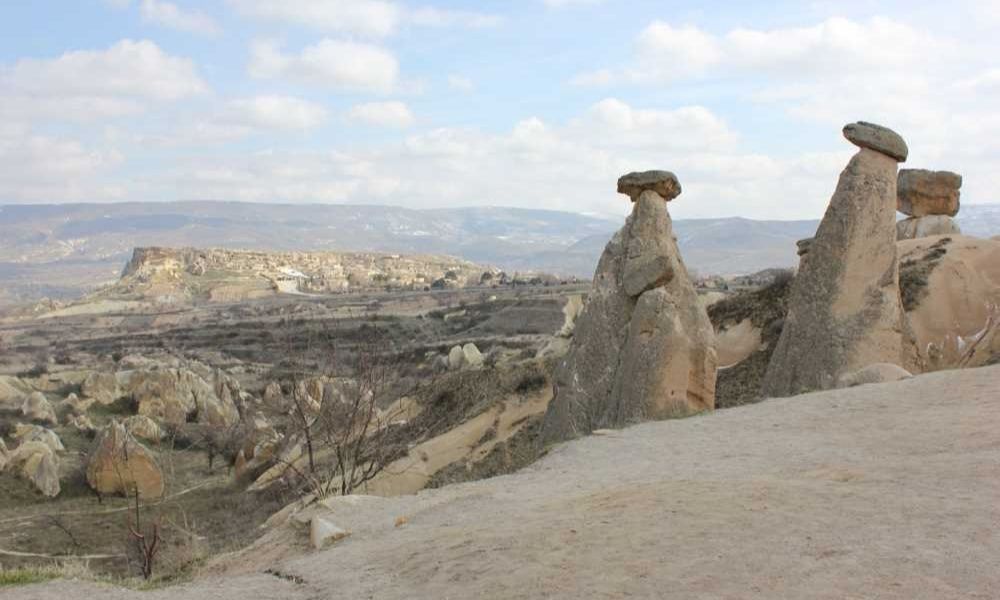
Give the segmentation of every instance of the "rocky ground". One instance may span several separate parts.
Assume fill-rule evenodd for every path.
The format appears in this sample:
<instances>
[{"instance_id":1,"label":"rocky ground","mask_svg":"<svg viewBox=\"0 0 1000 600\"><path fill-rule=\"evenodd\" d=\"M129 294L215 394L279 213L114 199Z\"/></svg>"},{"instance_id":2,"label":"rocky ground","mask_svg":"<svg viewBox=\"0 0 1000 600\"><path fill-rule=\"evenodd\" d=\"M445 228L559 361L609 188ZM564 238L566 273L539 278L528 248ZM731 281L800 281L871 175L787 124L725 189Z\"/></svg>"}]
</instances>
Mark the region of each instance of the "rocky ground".
<instances>
[{"instance_id":1,"label":"rocky ground","mask_svg":"<svg viewBox=\"0 0 1000 600\"><path fill-rule=\"evenodd\" d=\"M684 420L650 423L565 444L535 465L513 475L390 499L361 499L350 506L336 503L327 516L353 534L322 552L293 548L292 558L269 560L275 549L264 544L214 567L213 573L183 586L142 594L149 599L200 598L414 598L478 597L491 598L605 597L712 598L996 598L1000 592L1000 470L1000 399L996 396L1000 367L932 373L908 380L774 400ZM130 598L136 593L79 581L58 581L5 590L10 600L46 599L89 594L101 598ZM266 543L295 546L294 537L275 535Z\"/></svg>"},{"instance_id":2,"label":"rocky ground","mask_svg":"<svg viewBox=\"0 0 1000 600\"><path fill-rule=\"evenodd\" d=\"M116 419L125 422L155 396L180 398L204 390L215 413L227 423L202 422L208 413L202 410L168 426L165 413L156 415L162 435L140 440L153 451L164 475L165 499L152 507L164 523L165 542L157 577L161 582L187 576L208 556L241 548L261 535L256 527L298 495L284 483L247 494L248 482L222 446L213 451L214 433L235 441L244 434L222 396L227 394L239 404L264 408L265 387L290 369L313 369L315 356L338 356L329 372L344 368L368 331L378 330L386 341L380 348L390 369L383 409L405 396L412 427L399 429L392 443L404 448L392 457L391 474L370 483L370 491L388 494L411 493L422 488L509 472L538 456L521 456L522 434L543 412L550 396L545 361L534 358L564 323L563 304L581 290L574 285L313 297L282 297L235 303L132 309L104 314L9 318L0 322L0 438L12 452L21 446L17 427L30 423L60 440L53 476L37 480L60 485L57 497L49 498L15 466L0 464L0 569L51 564L50 556L90 556L89 569L97 575L130 575L126 552L126 500L107 495L99 501L84 476L97 434ZM110 381L108 402L92 400L87 382L94 375ZM170 385L171 394L140 394L144 379ZM53 413L53 419L21 411L28 396ZM260 414L281 433L288 424L282 414ZM95 430L79 431L73 422L81 413ZM225 380L231 392L204 388ZM77 398L87 407L71 411L70 398ZM288 435L278 449L295 446ZM263 467L247 471L256 477ZM451 364L456 347L459 363Z\"/></svg>"}]
</instances>

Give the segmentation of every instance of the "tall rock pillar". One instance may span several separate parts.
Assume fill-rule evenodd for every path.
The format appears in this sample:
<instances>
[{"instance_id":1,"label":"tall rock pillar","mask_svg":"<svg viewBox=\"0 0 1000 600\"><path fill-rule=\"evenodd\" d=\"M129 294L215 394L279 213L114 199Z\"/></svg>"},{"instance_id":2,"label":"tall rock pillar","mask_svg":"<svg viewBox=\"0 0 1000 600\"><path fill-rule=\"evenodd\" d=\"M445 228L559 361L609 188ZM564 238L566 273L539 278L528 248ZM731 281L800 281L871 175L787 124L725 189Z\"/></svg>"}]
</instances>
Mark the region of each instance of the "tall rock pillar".
<instances>
[{"instance_id":1,"label":"tall rock pillar","mask_svg":"<svg viewBox=\"0 0 1000 600\"><path fill-rule=\"evenodd\" d=\"M644 420L683 416L714 408L716 358L713 329L704 308L700 304L677 247L666 203L680 195L681 187L673 173L659 171L626 174L618 181L618 191L632 198L633 212L607 245L598 265L591 292L577 320L571 347L555 373L556 394L545 417L542 434L543 444L574 438L600 428L619 427Z\"/></svg>"},{"instance_id":2,"label":"tall rock pillar","mask_svg":"<svg viewBox=\"0 0 1000 600\"><path fill-rule=\"evenodd\" d=\"M898 163L906 160L908 149L903 139L893 131L877 125L860 122L844 127L844 137L861 148L841 174L838 185L815 237L801 260L799 271L794 281L784 327L764 379L762 393L767 397L791 395L834 387L842 374L876 363L892 363L907 367L913 338L909 334L900 297L895 223Z\"/></svg>"}]
</instances>

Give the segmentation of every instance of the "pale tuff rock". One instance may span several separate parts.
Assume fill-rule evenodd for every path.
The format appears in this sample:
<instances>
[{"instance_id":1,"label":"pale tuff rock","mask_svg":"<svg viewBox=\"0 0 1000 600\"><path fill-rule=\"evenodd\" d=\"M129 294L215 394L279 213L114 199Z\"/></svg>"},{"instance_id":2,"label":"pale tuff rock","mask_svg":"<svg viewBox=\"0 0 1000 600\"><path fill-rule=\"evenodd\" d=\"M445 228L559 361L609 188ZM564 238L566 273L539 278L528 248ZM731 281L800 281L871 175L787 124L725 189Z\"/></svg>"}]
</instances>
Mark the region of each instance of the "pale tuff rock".
<instances>
[{"instance_id":1,"label":"pale tuff rock","mask_svg":"<svg viewBox=\"0 0 1000 600\"><path fill-rule=\"evenodd\" d=\"M676 176L669 171L653 170L655 171L637 172L629 173L619 178L617 188L618 193L627 195L631 198L632 202L636 202L644 191L650 191L654 192L666 201L674 200L681 192L681 186Z\"/></svg>"},{"instance_id":2,"label":"pale tuff rock","mask_svg":"<svg viewBox=\"0 0 1000 600\"><path fill-rule=\"evenodd\" d=\"M143 415L133 415L124 420L123 424L126 430L136 438L151 442L158 443L164 436L163 431L155 421L148 417Z\"/></svg>"},{"instance_id":3,"label":"pale tuff rock","mask_svg":"<svg viewBox=\"0 0 1000 600\"><path fill-rule=\"evenodd\" d=\"M93 372L84 381L81 386L81 393L86 398L91 398L103 405L111 404L123 395L117 378L114 373Z\"/></svg>"},{"instance_id":4,"label":"pale tuff rock","mask_svg":"<svg viewBox=\"0 0 1000 600\"><path fill-rule=\"evenodd\" d=\"M6 444L0 436L0 473L4 472L7 466L10 459L10 454L7 448Z\"/></svg>"},{"instance_id":5,"label":"pale tuff rock","mask_svg":"<svg viewBox=\"0 0 1000 600\"><path fill-rule=\"evenodd\" d=\"M201 377L188 369L164 369L160 370L136 372L132 374L129 380L129 387L137 404L139 414L173 425L183 425L191 415L196 415L198 422L218 427L228 427L239 421L239 413L231 398L220 399L213 388Z\"/></svg>"},{"instance_id":6,"label":"pale tuff rock","mask_svg":"<svg viewBox=\"0 0 1000 600\"><path fill-rule=\"evenodd\" d=\"M256 491L267 488L282 476L303 457L304 449L303 443L294 439L290 439L282 450L275 455L271 456L273 463L271 467L262 473L248 489L248 491Z\"/></svg>"},{"instance_id":7,"label":"pale tuff rock","mask_svg":"<svg viewBox=\"0 0 1000 600\"><path fill-rule=\"evenodd\" d=\"M564 322L562 327L545 346L540 349L536 355L538 358L555 357L562 357L568 352L578 316L583 308L583 298L579 295L573 295L568 297L563 308Z\"/></svg>"},{"instance_id":8,"label":"pale tuff rock","mask_svg":"<svg viewBox=\"0 0 1000 600\"><path fill-rule=\"evenodd\" d=\"M575 328L576 321L583 308L583 297L580 295L572 295L566 298L566 303L563 308L564 320L563 326L556 335L560 337L568 338L572 336Z\"/></svg>"},{"instance_id":9,"label":"pale tuff rock","mask_svg":"<svg viewBox=\"0 0 1000 600\"><path fill-rule=\"evenodd\" d=\"M458 370L463 366L464 360L464 355L461 346L455 345L450 351L448 357L448 365L451 370Z\"/></svg>"},{"instance_id":10,"label":"pale tuff rock","mask_svg":"<svg viewBox=\"0 0 1000 600\"><path fill-rule=\"evenodd\" d=\"M862 121L846 125L843 129L844 136L852 143L862 148L870 149L893 158L897 162L906 162L908 155L908 146L900 135L888 128L868 122Z\"/></svg>"},{"instance_id":11,"label":"pale tuff rock","mask_svg":"<svg viewBox=\"0 0 1000 600\"><path fill-rule=\"evenodd\" d=\"M808 391L833 388L841 375L875 363L892 363L910 366L916 359L916 348L904 315L900 297L895 224L897 161L890 154L869 150L870 145L888 144L899 136L887 130L865 126L854 131L868 136L841 175L838 185L808 253L804 255L792 287L788 311L783 330L764 379L762 392L766 396L789 396ZM906 147L901 140L895 146Z\"/></svg>"},{"instance_id":12,"label":"pale tuff rock","mask_svg":"<svg viewBox=\"0 0 1000 600\"><path fill-rule=\"evenodd\" d=\"M44 444L50 448L53 452L65 452L65 447L56 433L49 429L35 425L27 424L16 424L15 429L14 438L22 444L30 442L39 442Z\"/></svg>"},{"instance_id":13,"label":"pale tuff rock","mask_svg":"<svg viewBox=\"0 0 1000 600\"><path fill-rule=\"evenodd\" d=\"M312 517L310 524L310 540L314 548L318 550L350 535L351 534L327 519L317 515Z\"/></svg>"},{"instance_id":14,"label":"pale tuff rock","mask_svg":"<svg viewBox=\"0 0 1000 600\"><path fill-rule=\"evenodd\" d=\"M942 215L930 215L928 216L907 218L896 223L897 240L907 240L942 235L961 235L961 230L955 220L948 216Z\"/></svg>"},{"instance_id":15,"label":"pale tuff rock","mask_svg":"<svg viewBox=\"0 0 1000 600\"><path fill-rule=\"evenodd\" d=\"M41 392L33 392L22 401L21 411L24 416L32 420L54 424L58 422L53 408L49 402Z\"/></svg>"},{"instance_id":16,"label":"pale tuff rock","mask_svg":"<svg viewBox=\"0 0 1000 600\"><path fill-rule=\"evenodd\" d=\"M457 345L450 350L448 357L448 367L452 370L470 369L481 367L484 363L484 358L475 344L468 343L463 346Z\"/></svg>"},{"instance_id":17,"label":"pale tuff rock","mask_svg":"<svg viewBox=\"0 0 1000 600\"><path fill-rule=\"evenodd\" d=\"M629 297L637 297L644 292L667 284L674 276L674 262L677 255L676 243L670 231L671 227L662 197L651 191L644 191L634 205L632 225L625 249L626 253L622 278L625 292Z\"/></svg>"},{"instance_id":18,"label":"pale tuff rock","mask_svg":"<svg viewBox=\"0 0 1000 600\"><path fill-rule=\"evenodd\" d=\"M117 494L132 495L136 493L143 499L153 499L161 497L164 491L164 481L163 474L154 457L153 453L142 445L118 421L112 421L100 434L87 466L87 481L92 488L101 494Z\"/></svg>"},{"instance_id":19,"label":"pale tuff rock","mask_svg":"<svg viewBox=\"0 0 1000 600\"><path fill-rule=\"evenodd\" d=\"M842 388L877 383L884 383L902 380L913 376L910 372L895 364L887 363L877 363L856 371L842 375L838 380L837 387Z\"/></svg>"},{"instance_id":20,"label":"pale tuff rock","mask_svg":"<svg viewBox=\"0 0 1000 600\"><path fill-rule=\"evenodd\" d=\"M543 425L543 443L548 443L573 438L602 428L619 427L645 419L661 419L689 414L714 408L716 356L712 326L681 261L664 197L655 192L657 178L628 175L618 186L623 193L637 193L631 216L606 246L596 271L592 289L576 321L570 350L555 371L556 397L551 401ZM670 184L665 191L676 196L681 186ZM677 181L672 176L659 178L660 183Z\"/></svg>"},{"instance_id":21,"label":"pale tuff rock","mask_svg":"<svg viewBox=\"0 0 1000 600\"><path fill-rule=\"evenodd\" d=\"M80 398L76 393L71 393L62 401L61 405L65 407L71 414L84 414L97 400L93 398Z\"/></svg>"},{"instance_id":22,"label":"pale tuff rock","mask_svg":"<svg viewBox=\"0 0 1000 600\"><path fill-rule=\"evenodd\" d=\"M470 368L475 368L480 367L484 364L484 359L481 353L475 344L471 343L467 343L462 348L465 365Z\"/></svg>"},{"instance_id":23,"label":"pale tuff rock","mask_svg":"<svg viewBox=\"0 0 1000 600\"><path fill-rule=\"evenodd\" d=\"M54 450L43 441L24 441L8 455L7 469L18 474L29 481L44 495L48 497L56 497L61 490L59 479L59 462Z\"/></svg>"},{"instance_id":24,"label":"pale tuff rock","mask_svg":"<svg viewBox=\"0 0 1000 600\"><path fill-rule=\"evenodd\" d=\"M897 211L912 217L936 215L953 217L960 211L960 189L962 185L962 175L947 171L933 171L918 169L901 169L898 176Z\"/></svg>"},{"instance_id":25,"label":"pale tuff rock","mask_svg":"<svg viewBox=\"0 0 1000 600\"><path fill-rule=\"evenodd\" d=\"M71 415L66 423L81 433L90 434L96 431L96 427L86 414L82 414L78 415Z\"/></svg>"},{"instance_id":26,"label":"pale tuff rock","mask_svg":"<svg viewBox=\"0 0 1000 600\"><path fill-rule=\"evenodd\" d=\"M26 392L26 386L20 379L7 376L0 376L0 406L17 406Z\"/></svg>"}]
</instances>

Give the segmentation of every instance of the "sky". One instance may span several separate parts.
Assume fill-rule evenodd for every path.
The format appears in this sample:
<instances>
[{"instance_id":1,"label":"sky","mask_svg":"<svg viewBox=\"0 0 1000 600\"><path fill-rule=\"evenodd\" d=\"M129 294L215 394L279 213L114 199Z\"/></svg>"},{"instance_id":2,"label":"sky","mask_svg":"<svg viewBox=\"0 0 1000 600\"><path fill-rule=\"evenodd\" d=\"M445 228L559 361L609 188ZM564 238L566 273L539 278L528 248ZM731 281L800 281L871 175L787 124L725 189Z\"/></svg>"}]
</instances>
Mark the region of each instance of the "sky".
<instances>
[{"instance_id":1,"label":"sky","mask_svg":"<svg viewBox=\"0 0 1000 600\"><path fill-rule=\"evenodd\" d=\"M963 203L1000 202L1000 0L953 0L949 2L841 1L451 0L0 0L0 204L139 201L218 200L291 203L385 204L405 207L512 206L620 217L630 207L615 191L616 179L630 170L667 169L677 173L685 192L669 206L674 217L818 218L822 216L840 172L855 149L840 135L843 124L864 119L894 128L909 142L910 158L902 167L952 170L964 175Z\"/></svg>"}]
</instances>

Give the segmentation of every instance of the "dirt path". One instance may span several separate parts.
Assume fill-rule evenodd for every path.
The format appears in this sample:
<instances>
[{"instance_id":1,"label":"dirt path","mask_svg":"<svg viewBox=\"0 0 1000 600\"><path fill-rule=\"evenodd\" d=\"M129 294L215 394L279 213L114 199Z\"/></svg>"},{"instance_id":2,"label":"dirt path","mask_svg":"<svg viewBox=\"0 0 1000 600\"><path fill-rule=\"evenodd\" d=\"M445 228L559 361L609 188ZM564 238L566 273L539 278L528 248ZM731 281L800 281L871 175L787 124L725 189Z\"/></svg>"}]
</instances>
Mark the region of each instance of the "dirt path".
<instances>
[{"instance_id":1,"label":"dirt path","mask_svg":"<svg viewBox=\"0 0 1000 600\"><path fill-rule=\"evenodd\" d=\"M302 577L301 585L260 574L222 577L140 596L152 599L201 598L622 598L830 598L928 599L1000 597L1000 367L932 374L902 382L782 399L680 421L648 424L562 446L540 463L515 475L393 499L375 499L339 516L355 534L333 548L285 562L279 570ZM74 581L3 591L4 599L82 597L88 587ZM98 588L89 597L126 598L128 593ZM398 529L391 522L405 514L410 524Z\"/></svg>"}]
</instances>

